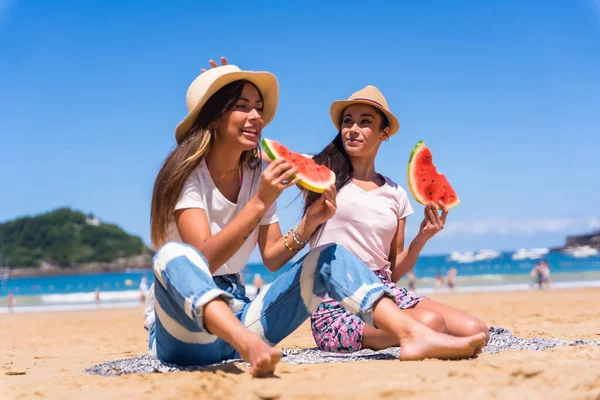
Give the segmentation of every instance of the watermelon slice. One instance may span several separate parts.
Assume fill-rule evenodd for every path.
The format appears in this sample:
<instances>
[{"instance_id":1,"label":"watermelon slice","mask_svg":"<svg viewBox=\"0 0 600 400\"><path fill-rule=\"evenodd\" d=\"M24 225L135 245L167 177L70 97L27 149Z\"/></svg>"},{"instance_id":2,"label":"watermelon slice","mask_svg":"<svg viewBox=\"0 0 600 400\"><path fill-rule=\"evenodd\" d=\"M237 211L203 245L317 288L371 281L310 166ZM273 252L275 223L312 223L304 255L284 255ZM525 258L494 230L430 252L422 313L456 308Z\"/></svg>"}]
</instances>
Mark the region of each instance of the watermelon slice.
<instances>
[{"instance_id":1,"label":"watermelon slice","mask_svg":"<svg viewBox=\"0 0 600 400\"><path fill-rule=\"evenodd\" d=\"M455 192L444 175L438 173L435 166L432 161L432 153L423 141L419 141L412 150L409 161L408 168L408 181L409 189L416 201L423 205L432 200L438 209L440 209L438 202L441 200L448 209L456 207L460 202Z\"/></svg>"},{"instance_id":2,"label":"watermelon slice","mask_svg":"<svg viewBox=\"0 0 600 400\"><path fill-rule=\"evenodd\" d=\"M317 164L310 158L290 150L278 142L270 139L262 138L261 143L266 154L273 160L282 157L295 166L298 170L298 175L303 178L298 184L311 191L318 193L323 193L330 185L335 183L336 178L335 173L325 166Z\"/></svg>"}]
</instances>

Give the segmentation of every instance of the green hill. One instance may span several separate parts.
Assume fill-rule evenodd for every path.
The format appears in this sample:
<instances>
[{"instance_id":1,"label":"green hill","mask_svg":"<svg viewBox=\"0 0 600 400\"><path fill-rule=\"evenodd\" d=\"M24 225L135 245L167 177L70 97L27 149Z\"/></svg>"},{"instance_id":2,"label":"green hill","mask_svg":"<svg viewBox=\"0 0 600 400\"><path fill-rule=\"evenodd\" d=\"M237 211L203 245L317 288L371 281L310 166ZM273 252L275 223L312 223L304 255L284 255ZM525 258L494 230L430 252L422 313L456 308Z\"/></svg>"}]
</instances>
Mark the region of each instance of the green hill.
<instances>
[{"instance_id":1,"label":"green hill","mask_svg":"<svg viewBox=\"0 0 600 400\"><path fill-rule=\"evenodd\" d=\"M61 208L50 212L31 217L20 218L0 224L0 266L17 267L38 267L42 261L62 267L72 266L95 262L110 262L122 257L127 257L150 252L139 237L129 235L116 225L102 223L91 214L87 214L67 208Z\"/></svg>"}]
</instances>

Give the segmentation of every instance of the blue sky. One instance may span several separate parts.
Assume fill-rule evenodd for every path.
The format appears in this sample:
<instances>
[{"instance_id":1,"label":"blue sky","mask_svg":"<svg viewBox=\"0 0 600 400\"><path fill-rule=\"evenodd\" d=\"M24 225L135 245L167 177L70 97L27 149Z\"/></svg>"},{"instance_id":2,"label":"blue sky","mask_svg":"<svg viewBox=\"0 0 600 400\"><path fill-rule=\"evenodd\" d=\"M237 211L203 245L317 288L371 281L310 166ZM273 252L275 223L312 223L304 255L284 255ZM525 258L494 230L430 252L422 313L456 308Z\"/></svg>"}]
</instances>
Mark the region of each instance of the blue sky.
<instances>
[{"instance_id":1,"label":"blue sky","mask_svg":"<svg viewBox=\"0 0 600 400\"><path fill-rule=\"evenodd\" d=\"M446 174L463 203L450 213L446 229L429 243L423 252L430 254L490 248L498 250L562 245L566 234L587 232L599 226L600 164L600 0L492 2L393 2L385 3L304 1L297 6L276 1L254 2L136 2L0 0L0 222L65 206L96 214L149 242L149 206L154 178L165 156L174 145L173 129L186 113L184 92L208 59L226 55L229 61L246 69L267 70L278 75L281 99L275 120L262 134L280 141L298 152L317 152L336 135L329 118L329 104L370 83L381 88L401 123L401 131L382 147L376 168L406 188L406 165L410 151L418 140L424 140L432 150L438 170ZM288 206L298 192L292 188L279 202L281 226L285 231L295 224L300 212L299 200ZM420 222L422 207L413 201L416 213L408 219L407 237L412 239Z\"/></svg>"}]
</instances>

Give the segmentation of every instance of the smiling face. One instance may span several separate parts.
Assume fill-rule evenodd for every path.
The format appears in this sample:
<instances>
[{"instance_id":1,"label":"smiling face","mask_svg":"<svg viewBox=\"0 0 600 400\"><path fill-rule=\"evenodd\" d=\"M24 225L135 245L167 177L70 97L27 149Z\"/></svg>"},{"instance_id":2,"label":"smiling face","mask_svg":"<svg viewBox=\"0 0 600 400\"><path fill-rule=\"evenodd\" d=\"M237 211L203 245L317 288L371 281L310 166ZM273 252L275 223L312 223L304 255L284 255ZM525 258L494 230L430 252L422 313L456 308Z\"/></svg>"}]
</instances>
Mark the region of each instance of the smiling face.
<instances>
[{"instance_id":1,"label":"smiling face","mask_svg":"<svg viewBox=\"0 0 600 400\"><path fill-rule=\"evenodd\" d=\"M244 151L251 150L257 147L259 142L261 133L264 126L264 121L262 117L263 105L262 97L256 87L250 83L245 83L240 96L235 102L232 108L220 117L215 126L219 139L225 141L230 148Z\"/></svg>"},{"instance_id":2,"label":"smiling face","mask_svg":"<svg viewBox=\"0 0 600 400\"><path fill-rule=\"evenodd\" d=\"M375 107L368 105L359 103L350 105L343 111L342 115L341 132L344 148L348 155L352 158L372 157L374 158L381 143L388 137L390 128L386 126L382 129L382 125L386 125L381 114Z\"/></svg>"}]
</instances>

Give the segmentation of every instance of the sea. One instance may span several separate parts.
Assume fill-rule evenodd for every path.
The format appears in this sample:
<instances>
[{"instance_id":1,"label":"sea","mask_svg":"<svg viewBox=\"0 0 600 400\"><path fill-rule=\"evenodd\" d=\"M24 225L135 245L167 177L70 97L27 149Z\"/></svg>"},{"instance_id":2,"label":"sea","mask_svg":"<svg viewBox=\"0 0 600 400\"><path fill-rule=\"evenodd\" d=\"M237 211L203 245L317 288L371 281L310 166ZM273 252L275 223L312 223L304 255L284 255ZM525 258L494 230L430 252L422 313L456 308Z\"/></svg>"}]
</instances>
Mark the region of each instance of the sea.
<instances>
[{"instance_id":1,"label":"sea","mask_svg":"<svg viewBox=\"0 0 600 400\"><path fill-rule=\"evenodd\" d=\"M445 286L436 285L436 276L439 272L444 277L451 268L457 268L456 285L452 292L476 292L538 290L530 273L536 262L543 258L549 263L551 272L551 288L569 288L600 287L600 256L596 250L573 253L548 252L548 249L521 249L514 252L499 252L491 250L482 250L478 252L454 252L446 255L420 256L413 270L416 276L416 291L424 295L452 290ZM140 284L144 278L149 287L155 280L151 270L143 269L114 273L102 273L14 278L6 275L0 277L0 314L7 313L77 310L108 308L141 307ZM250 298L257 290L252 284L255 274L259 274L267 286L288 269L289 265L274 273L267 270L262 263L250 263L242 273ZM8 308L8 294L12 292L13 306ZM398 284L405 287L408 281L404 277Z\"/></svg>"}]
</instances>

